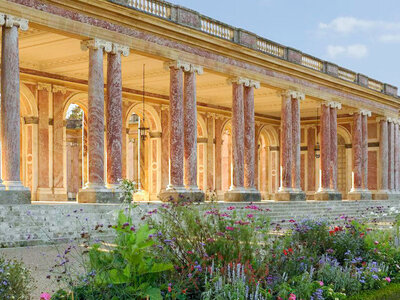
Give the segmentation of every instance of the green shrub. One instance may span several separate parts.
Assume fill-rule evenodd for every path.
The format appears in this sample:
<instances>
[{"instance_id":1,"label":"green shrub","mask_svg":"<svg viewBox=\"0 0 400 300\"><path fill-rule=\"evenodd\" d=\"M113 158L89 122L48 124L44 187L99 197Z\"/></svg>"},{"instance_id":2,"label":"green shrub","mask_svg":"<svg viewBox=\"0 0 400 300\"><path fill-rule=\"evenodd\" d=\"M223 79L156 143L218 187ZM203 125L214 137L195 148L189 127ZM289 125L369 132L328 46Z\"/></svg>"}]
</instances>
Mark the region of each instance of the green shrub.
<instances>
[{"instance_id":1,"label":"green shrub","mask_svg":"<svg viewBox=\"0 0 400 300\"><path fill-rule=\"evenodd\" d=\"M30 298L30 294L34 287L34 282L30 270L26 268L22 262L17 260L9 260L4 258L0 256L0 299L5 300L9 299L24 300Z\"/></svg>"}]
</instances>

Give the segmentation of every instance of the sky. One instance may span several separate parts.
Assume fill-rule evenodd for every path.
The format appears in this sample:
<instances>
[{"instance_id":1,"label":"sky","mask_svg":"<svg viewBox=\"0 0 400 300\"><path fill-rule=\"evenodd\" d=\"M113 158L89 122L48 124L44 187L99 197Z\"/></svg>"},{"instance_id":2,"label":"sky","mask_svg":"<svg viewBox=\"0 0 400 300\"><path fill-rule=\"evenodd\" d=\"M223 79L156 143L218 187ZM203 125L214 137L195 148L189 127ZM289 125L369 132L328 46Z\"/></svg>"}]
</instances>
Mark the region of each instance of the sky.
<instances>
[{"instance_id":1,"label":"sky","mask_svg":"<svg viewBox=\"0 0 400 300\"><path fill-rule=\"evenodd\" d=\"M303 52L334 63L377 80L400 87L400 0L239 0L170 0L170 2L190 8L210 17L236 27L245 29L265 38L299 50Z\"/></svg>"}]
</instances>

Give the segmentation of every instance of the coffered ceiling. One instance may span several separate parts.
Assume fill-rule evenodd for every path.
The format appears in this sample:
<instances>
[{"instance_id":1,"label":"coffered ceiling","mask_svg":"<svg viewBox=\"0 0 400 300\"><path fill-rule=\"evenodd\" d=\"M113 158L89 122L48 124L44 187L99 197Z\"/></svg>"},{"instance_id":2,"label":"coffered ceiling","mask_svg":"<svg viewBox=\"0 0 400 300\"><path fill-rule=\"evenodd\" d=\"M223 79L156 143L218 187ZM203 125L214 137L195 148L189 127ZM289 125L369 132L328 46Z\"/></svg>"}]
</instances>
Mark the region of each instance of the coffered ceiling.
<instances>
[{"instance_id":1,"label":"coffered ceiling","mask_svg":"<svg viewBox=\"0 0 400 300\"><path fill-rule=\"evenodd\" d=\"M27 32L20 32L20 64L22 68L34 70L81 80L88 80L88 51L82 51L80 47L80 40L69 36L37 28L31 26ZM142 91L143 81L143 66L145 66L145 79L146 91L166 96L169 94L169 72L164 66L163 58L156 58L139 54L131 50L131 55L122 58L122 75L123 87ZM232 99L232 90L226 76L205 70L204 74L197 77L197 101L209 105L230 108ZM255 109L256 113L269 116L279 117L281 108L281 98L278 90L263 86L255 92ZM315 99L308 98L301 102L301 117L315 117L319 101ZM106 81L107 62L105 57L104 62L105 77ZM343 114L352 110L344 108Z\"/></svg>"}]
</instances>

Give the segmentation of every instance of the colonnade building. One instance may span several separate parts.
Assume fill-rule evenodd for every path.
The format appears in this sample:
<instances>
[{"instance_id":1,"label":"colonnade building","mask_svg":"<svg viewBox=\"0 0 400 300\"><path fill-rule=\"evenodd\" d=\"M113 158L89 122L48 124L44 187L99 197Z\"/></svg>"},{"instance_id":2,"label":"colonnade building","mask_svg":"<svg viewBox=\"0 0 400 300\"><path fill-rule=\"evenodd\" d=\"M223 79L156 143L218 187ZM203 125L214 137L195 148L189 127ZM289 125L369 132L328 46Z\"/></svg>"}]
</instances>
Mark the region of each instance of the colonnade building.
<instances>
[{"instance_id":1,"label":"colonnade building","mask_svg":"<svg viewBox=\"0 0 400 300\"><path fill-rule=\"evenodd\" d=\"M158 0L0 0L1 48L1 169L0 204L45 201L112 202L117 200L119 179L126 178L136 181L140 191L135 197L139 200L170 200L182 195L199 200L212 193L220 200L230 201L287 200L325 200L400 199L400 161L399 100L396 87L276 43L247 31L230 26L186 8Z\"/></svg>"}]
</instances>

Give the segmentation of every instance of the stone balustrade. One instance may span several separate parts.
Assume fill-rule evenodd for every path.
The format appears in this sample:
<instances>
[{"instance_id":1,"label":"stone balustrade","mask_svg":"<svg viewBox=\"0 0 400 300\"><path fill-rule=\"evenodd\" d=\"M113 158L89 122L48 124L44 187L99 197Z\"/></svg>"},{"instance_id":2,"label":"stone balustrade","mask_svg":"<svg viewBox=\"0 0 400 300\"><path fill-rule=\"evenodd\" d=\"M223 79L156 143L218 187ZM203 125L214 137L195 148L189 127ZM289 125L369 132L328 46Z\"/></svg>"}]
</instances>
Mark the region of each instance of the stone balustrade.
<instances>
[{"instance_id":1,"label":"stone balustrade","mask_svg":"<svg viewBox=\"0 0 400 300\"><path fill-rule=\"evenodd\" d=\"M121 4L146 13L175 22L181 25L188 26L211 35L242 45L272 56L278 57L314 70L342 79L391 96L398 97L397 93L398 91L397 87L384 83L375 80L325 61L301 52L301 51L288 47L279 44L258 36L255 34L229 25L203 15L193 10L164 1L158 0L107 0L117 4ZM361 81L357 80L360 76L364 79Z\"/></svg>"}]
</instances>

